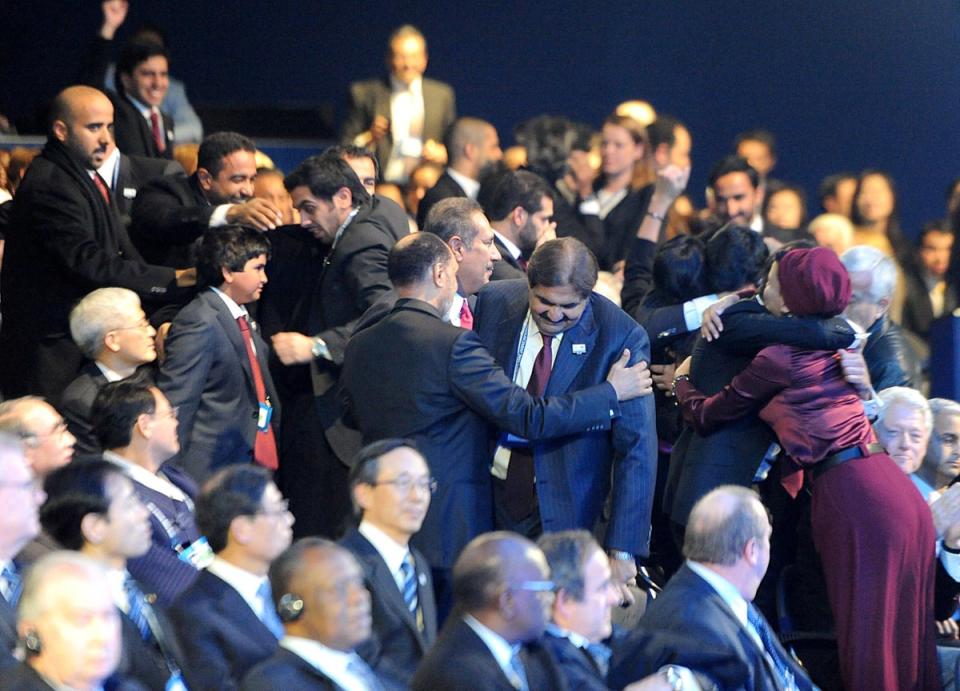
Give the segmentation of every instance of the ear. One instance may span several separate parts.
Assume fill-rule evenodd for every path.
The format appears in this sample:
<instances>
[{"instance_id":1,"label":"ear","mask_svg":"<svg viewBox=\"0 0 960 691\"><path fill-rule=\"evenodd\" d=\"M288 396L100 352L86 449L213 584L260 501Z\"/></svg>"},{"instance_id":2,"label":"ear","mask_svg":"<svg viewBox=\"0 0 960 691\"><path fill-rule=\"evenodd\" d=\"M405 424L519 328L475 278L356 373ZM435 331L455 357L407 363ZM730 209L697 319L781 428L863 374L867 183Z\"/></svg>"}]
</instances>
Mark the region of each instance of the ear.
<instances>
[{"instance_id":1,"label":"ear","mask_svg":"<svg viewBox=\"0 0 960 691\"><path fill-rule=\"evenodd\" d=\"M251 517L247 516L236 516L231 522L228 531L228 541L231 537L237 544L244 545L250 541Z\"/></svg>"},{"instance_id":2,"label":"ear","mask_svg":"<svg viewBox=\"0 0 960 691\"><path fill-rule=\"evenodd\" d=\"M228 285L231 284L234 280L233 272L226 267L221 267L221 270L224 281L223 282Z\"/></svg>"},{"instance_id":3,"label":"ear","mask_svg":"<svg viewBox=\"0 0 960 691\"><path fill-rule=\"evenodd\" d=\"M438 262L433 265L432 275L433 283L436 288L443 288L446 283L445 279L445 275L448 270L448 262Z\"/></svg>"},{"instance_id":4,"label":"ear","mask_svg":"<svg viewBox=\"0 0 960 691\"><path fill-rule=\"evenodd\" d=\"M888 298L882 298L877 303L880 310L880 315L886 314L889 309L891 305L891 300Z\"/></svg>"},{"instance_id":5,"label":"ear","mask_svg":"<svg viewBox=\"0 0 960 691\"><path fill-rule=\"evenodd\" d=\"M115 353L119 351L120 347L118 340L116 331L110 331L105 334L103 340L103 347L108 350Z\"/></svg>"},{"instance_id":6,"label":"ear","mask_svg":"<svg viewBox=\"0 0 960 691\"><path fill-rule=\"evenodd\" d=\"M752 567L759 563L759 557L760 547L759 542L756 538L752 537L747 542L744 547L742 556Z\"/></svg>"},{"instance_id":7,"label":"ear","mask_svg":"<svg viewBox=\"0 0 960 691\"><path fill-rule=\"evenodd\" d=\"M371 494L373 489L371 485L362 482L353 487L353 495L356 505L365 511L372 505L372 498Z\"/></svg>"},{"instance_id":8,"label":"ear","mask_svg":"<svg viewBox=\"0 0 960 691\"><path fill-rule=\"evenodd\" d=\"M499 611L504 619L509 620L513 619L515 610L513 593L509 589L504 587L498 596Z\"/></svg>"},{"instance_id":9,"label":"ear","mask_svg":"<svg viewBox=\"0 0 960 691\"><path fill-rule=\"evenodd\" d=\"M456 235L453 235L448 242L448 245L451 249L457 262L459 263L463 261L466 251L466 247L461 237Z\"/></svg>"},{"instance_id":10,"label":"ear","mask_svg":"<svg viewBox=\"0 0 960 691\"><path fill-rule=\"evenodd\" d=\"M69 136L69 127L65 121L58 119L53 122L52 131L55 137L59 142L64 143L66 142Z\"/></svg>"},{"instance_id":11,"label":"ear","mask_svg":"<svg viewBox=\"0 0 960 691\"><path fill-rule=\"evenodd\" d=\"M152 427L153 421L148 413L143 413L137 417L134 428L134 432L139 432L142 437L149 439L152 434Z\"/></svg>"},{"instance_id":12,"label":"ear","mask_svg":"<svg viewBox=\"0 0 960 691\"><path fill-rule=\"evenodd\" d=\"M206 168L199 167L196 172L199 185L204 192L208 192L212 187L214 178Z\"/></svg>"},{"instance_id":13,"label":"ear","mask_svg":"<svg viewBox=\"0 0 960 691\"><path fill-rule=\"evenodd\" d=\"M669 145L665 142L658 145L655 150L653 155L657 168L664 168L669 162Z\"/></svg>"},{"instance_id":14,"label":"ear","mask_svg":"<svg viewBox=\"0 0 960 691\"><path fill-rule=\"evenodd\" d=\"M464 146L464 157L468 160L472 160L475 158L477 150L477 146L471 142L467 142Z\"/></svg>"},{"instance_id":15,"label":"ear","mask_svg":"<svg viewBox=\"0 0 960 691\"><path fill-rule=\"evenodd\" d=\"M99 545L103 540L103 535L105 528L105 520L102 515L94 513L87 513L81 520L80 526L81 534L85 541L93 545Z\"/></svg>"},{"instance_id":16,"label":"ear","mask_svg":"<svg viewBox=\"0 0 960 691\"><path fill-rule=\"evenodd\" d=\"M341 187L334 193L333 198L336 206L340 208L346 208L352 206L353 201L352 197L352 193L348 187Z\"/></svg>"},{"instance_id":17,"label":"ear","mask_svg":"<svg viewBox=\"0 0 960 691\"><path fill-rule=\"evenodd\" d=\"M516 206L511 213L510 218L512 224L517 227L523 227L527 222L529 218L528 212L520 206Z\"/></svg>"},{"instance_id":18,"label":"ear","mask_svg":"<svg viewBox=\"0 0 960 691\"><path fill-rule=\"evenodd\" d=\"M117 77L119 78L125 92L130 93L134 87L134 83L131 75L124 73L117 72Z\"/></svg>"}]
</instances>

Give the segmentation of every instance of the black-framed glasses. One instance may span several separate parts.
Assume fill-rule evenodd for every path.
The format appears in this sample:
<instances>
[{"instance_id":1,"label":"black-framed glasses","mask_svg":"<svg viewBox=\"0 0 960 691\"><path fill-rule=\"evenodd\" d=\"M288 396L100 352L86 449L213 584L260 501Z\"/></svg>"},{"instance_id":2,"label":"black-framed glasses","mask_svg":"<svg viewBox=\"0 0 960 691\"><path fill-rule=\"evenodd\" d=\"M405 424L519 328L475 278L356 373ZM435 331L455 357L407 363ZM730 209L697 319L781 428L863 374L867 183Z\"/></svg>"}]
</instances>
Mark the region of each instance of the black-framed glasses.
<instances>
[{"instance_id":1,"label":"black-framed glasses","mask_svg":"<svg viewBox=\"0 0 960 691\"><path fill-rule=\"evenodd\" d=\"M401 476L401 477L390 480L381 480L368 483L372 486L383 485L392 485L402 494L407 494L412 487L416 487L419 491L431 494L436 492L438 485L437 481L432 477L427 479L415 480L411 478Z\"/></svg>"}]
</instances>

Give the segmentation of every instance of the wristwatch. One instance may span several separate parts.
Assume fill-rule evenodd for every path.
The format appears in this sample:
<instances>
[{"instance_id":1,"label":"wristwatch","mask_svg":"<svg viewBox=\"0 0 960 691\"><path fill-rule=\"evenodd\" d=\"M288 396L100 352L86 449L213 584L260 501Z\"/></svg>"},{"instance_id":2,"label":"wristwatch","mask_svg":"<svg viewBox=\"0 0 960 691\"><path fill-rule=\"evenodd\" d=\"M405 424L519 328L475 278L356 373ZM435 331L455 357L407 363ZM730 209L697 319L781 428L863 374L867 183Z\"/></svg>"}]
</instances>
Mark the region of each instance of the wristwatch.
<instances>
[{"instance_id":1,"label":"wristwatch","mask_svg":"<svg viewBox=\"0 0 960 691\"><path fill-rule=\"evenodd\" d=\"M609 550L609 556L613 559L620 561L634 561L634 555L629 552L624 551L620 550Z\"/></svg>"},{"instance_id":2,"label":"wristwatch","mask_svg":"<svg viewBox=\"0 0 960 691\"><path fill-rule=\"evenodd\" d=\"M329 348L322 338L316 336L313 340L313 344L311 348L311 353L314 358L317 359L323 358L329 360L331 359Z\"/></svg>"}]
</instances>

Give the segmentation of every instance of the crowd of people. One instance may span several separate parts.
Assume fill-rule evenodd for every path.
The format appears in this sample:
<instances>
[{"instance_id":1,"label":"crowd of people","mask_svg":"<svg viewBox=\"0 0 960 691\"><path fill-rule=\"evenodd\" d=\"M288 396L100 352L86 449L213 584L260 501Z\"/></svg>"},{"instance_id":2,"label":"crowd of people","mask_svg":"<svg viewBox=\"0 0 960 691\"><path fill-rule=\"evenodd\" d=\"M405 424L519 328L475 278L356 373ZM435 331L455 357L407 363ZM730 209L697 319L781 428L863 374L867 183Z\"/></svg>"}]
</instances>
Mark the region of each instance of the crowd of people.
<instances>
[{"instance_id":1,"label":"crowd of people","mask_svg":"<svg viewBox=\"0 0 960 691\"><path fill-rule=\"evenodd\" d=\"M453 87L426 77L427 41L414 26L399 27L388 40L385 77L353 83L341 141L283 173L241 132L206 132L170 67L162 32L145 26L114 48L128 3L107 0L103 26L80 77L53 100L43 149L4 152L0 347L0 689L458 689L705 689L954 689L960 662L960 403L924 395L944 366L931 360L929 338L958 307L960 183L950 184L945 219L928 222L913 245L899 223L894 182L881 170L826 175L813 204L800 186L775 179L776 140L764 130L744 131L710 171L703 210L687 189L696 133L642 101L622 103L595 129L554 115L519 124L507 150L490 122L457 114Z\"/></svg>"}]
</instances>

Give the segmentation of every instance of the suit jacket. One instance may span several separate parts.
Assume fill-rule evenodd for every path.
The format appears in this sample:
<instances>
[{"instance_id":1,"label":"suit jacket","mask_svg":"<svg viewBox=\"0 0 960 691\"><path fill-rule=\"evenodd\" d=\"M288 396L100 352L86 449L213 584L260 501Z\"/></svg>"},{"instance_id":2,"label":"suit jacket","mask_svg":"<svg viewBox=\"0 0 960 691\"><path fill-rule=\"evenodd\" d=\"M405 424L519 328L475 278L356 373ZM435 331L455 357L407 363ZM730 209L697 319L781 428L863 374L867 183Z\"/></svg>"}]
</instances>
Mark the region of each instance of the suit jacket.
<instances>
[{"instance_id":1,"label":"suit jacket","mask_svg":"<svg viewBox=\"0 0 960 691\"><path fill-rule=\"evenodd\" d=\"M466 198L467 194L448 172L444 171L435 184L425 194L418 207L417 214L417 226L422 230L424 229L428 213L436 203L447 198Z\"/></svg>"},{"instance_id":2,"label":"suit jacket","mask_svg":"<svg viewBox=\"0 0 960 691\"><path fill-rule=\"evenodd\" d=\"M926 340L929 336L930 326L934 319L933 309L928 288L922 270L905 274L906 286L906 292L901 321L901 326ZM954 289L948 284L945 289L943 310L940 317L949 316L958 305L957 295Z\"/></svg>"},{"instance_id":3,"label":"suit jacket","mask_svg":"<svg viewBox=\"0 0 960 691\"><path fill-rule=\"evenodd\" d=\"M413 679L411 688L415 691L514 691L514 687L498 664L487 646L461 617L454 613L448 620L435 644L427 654ZM539 643L524 644L520 654L530 690L564 691L567 687L563 677L547 650Z\"/></svg>"},{"instance_id":4,"label":"suit jacket","mask_svg":"<svg viewBox=\"0 0 960 691\"><path fill-rule=\"evenodd\" d=\"M181 449L177 463L199 484L222 467L232 464L252 461L259 408L252 372L242 334L224 301L210 289L203 291L177 315L172 324L166 342L166 358L160 370L158 385L174 407L179 407L179 434ZM277 430L280 424L280 406L268 366L268 347L255 328L250 328L267 395L274 407L271 425Z\"/></svg>"},{"instance_id":5,"label":"suit jacket","mask_svg":"<svg viewBox=\"0 0 960 691\"><path fill-rule=\"evenodd\" d=\"M548 631L543 638L543 646L551 654L566 682L567 687L579 691L607 691L608 687L603 676L588 652L574 645L568 638L554 635Z\"/></svg>"},{"instance_id":6,"label":"suit jacket","mask_svg":"<svg viewBox=\"0 0 960 691\"><path fill-rule=\"evenodd\" d=\"M120 678L134 680L151 691L165 691L171 672L156 639L149 642L144 641L135 623L125 614L120 612L121 630L121 658L114 674ZM181 670L186 662L178 643L171 624L162 610L154 607L155 620L162 632L166 652Z\"/></svg>"},{"instance_id":7,"label":"suit jacket","mask_svg":"<svg viewBox=\"0 0 960 691\"><path fill-rule=\"evenodd\" d=\"M294 653L279 646L273 655L254 666L243 678L239 687L241 691L263 691L267 689L278 689L312 691L343 691L341 687L310 663Z\"/></svg>"},{"instance_id":8,"label":"suit jacket","mask_svg":"<svg viewBox=\"0 0 960 691\"><path fill-rule=\"evenodd\" d=\"M256 664L270 657L278 649L277 640L234 588L221 579L206 571L201 571L192 585L185 590L170 609L169 614L184 649L186 662L185 679L191 691L200 691L236 689L244 675Z\"/></svg>"},{"instance_id":9,"label":"suit jacket","mask_svg":"<svg viewBox=\"0 0 960 691\"><path fill-rule=\"evenodd\" d=\"M4 597L0 594L0 670L16 663L17 661L13 654L19 639L16 626L17 621L15 608L10 605Z\"/></svg>"},{"instance_id":10,"label":"suit jacket","mask_svg":"<svg viewBox=\"0 0 960 691\"><path fill-rule=\"evenodd\" d=\"M196 261L195 243L209 226L209 221L214 209L203 193L194 174L190 176L166 176L155 179L140 190L132 206L131 238L146 259L154 263L175 268L195 267Z\"/></svg>"},{"instance_id":11,"label":"suit jacket","mask_svg":"<svg viewBox=\"0 0 960 691\"><path fill-rule=\"evenodd\" d=\"M782 318L771 315L754 299L747 299L727 309L723 317L725 328L720 338L708 343L700 337L694 347L690 378L697 389L709 396L720 390L742 371L757 352L767 345L782 343L803 348L829 350L849 347L854 333L840 318L825 321L807 318ZM673 448L664 499L664 510L676 524L684 525L695 502L718 485L731 484L749 487L766 451L775 438L771 431L754 413L728 423L710 435L701 436L688 427L683 430Z\"/></svg>"},{"instance_id":12,"label":"suit jacket","mask_svg":"<svg viewBox=\"0 0 960 691\"><path fill-rule=\"evenodd\" d=\"M711 678L723 689L743 689L747 691L776 691L783 688L761 646L740 622L726 603L708 582L684 565L671 579L660 595L650 603L639 625L638 632L660 632L679 635L684 638L695 639L702 653L707 653L709 657L699 658L696 649L677 649L678 655L672 662L686 666ZM804 670L776 643L782 658L787 661L800 690L814 689ZM714 664L717 653L725 653L719 665ZM645 653L649 656L656 653L649 647Z\"/></svg>"},{"instance_id":13,"label":"suit jacket","mask_svg":"<svg viewBox=\"0 0 960 691\"><path fill-rule=\"evenodd\" d=\"M93 361L89 361L84 364L78 376L64 390L59 409L65 420L71 433L76 437L74 451L77 456L96 456L102 451L99 441L95 435L90 417L92 405L98 392L107 382L106 378Z\"/></svg>"},{"instance_id":14,"label":"suit jacket","mask_svg":"<svg viewBox=\"0 0 960 691\"><path fill-rule=\"evenodd\" d=\"M3 668L0 672L0 688L22 691L54 691L52 687L29 665L25 662L16 662L16 664ZM132 679L125 679L115 674L105 681L103 685L104 691L145 691L145 687Z\"/></svg>"},{"instance_id":15,"label":"suit jacket","mask_svg":"<svg viewBox=\"0 0 960 691\"><path fill-rule=\"evenodd\" d=\"M647 556L657 455L653 396L645 396L620 403L621 415L615 419L608 434L594 431L543 441L533 446L539 508L544 532L581 528L594 531L608 495L612 497L611 514L604 541L605 547ZM578 323L564 332L544 394L551 396L571 393L605 382L609 370L627 347L631 352L630 365L650 358L647 334L615 304L593 292ZM509 378L515 371L520 338L529 310L529 286L525 279L493 282L479 292L474 313L476 333Z\"/></svg>"},{"instance_id":16,"label":"suit jacket","mask_svg":"<svg viewBox=\"0 0 960 691\"><path fill-rule=\"evenodd\" d=\"M424 654L436 638L437 624L435 601L429 565L425 557L417 549L412 549L418 580L418 597L424 623L424 632L420 631L413 616L407 608L397 584L383 559L372 544L357 529L353 529L339 542L354 554L364 571L365 583L371 595L374 645L374 655L365 657L376 670L381 659L387 661L391 668L390 673L400 673L404 682L408 683Z\"/></svg>"},{"instance_id":17,"label":"suit jacket","mask_svg":"<svg viewBox=\"0 0 960 691\"><path fill-rule=\"evenodd\" d=\"M391 89L389 79L379 78L351 83L349 90L349 101L348 112L342 127L341 138L343 143L351 144L357 135L369 129L376 116L382 116L391 121L391 109L390 105ZM431 139L442 142L448 128L456 118L455 96L452 88L448 84L424 77L422 84L424 111L423 141ZM386 165L390 158L393 146L392 134L388 131L386 135L376 146L376 154L382 166Z\"/></svg>"},{"instance_id":18,"label":"suit jacket","mask_svg":"<svg viewBox=\"0 0 960 691\"><path fill-rule=\"evenodd\" d=\"M475 334L443 322L434 307L418 300L400 299L387 317L358 333L348 342L340 381L346 422L362 432L365 443L390 437L410 437L416 441L439 485L423 525L413 541L434 568L449 568L469 539L492 529L492 485L489 470L491 424L532 440L610 428L611 418L620 412L614 389L607 383L574 394L537 400L511 382L486 351Z\"/></svg>"},{"instance_id":19,"label":"suit jacket","mask_svg":"<svg viewBox=\"0 0 960 691\"><path fill-rule=\"evenodd\" d=\"M185 175L183 168L178 161L140 156L131 156L121 153L116 179L112 192L114 202L125 226L129 229L131 222L131 214L134 201L140 189L150 181L164 176Z\"/></svg>"},{"instance_id":20,"label":"suit jacket","mask_svg":"<svg viewBox=\"0 0 960 691\"><path fill-rule=\"evenodd\" d=\"M511 254L499 237L495 235L494 239L494 243L501 257L500 261L494 262L494 266L490 281L526 278L526 273L517 260Z\"/></svg>"},{"instance_id":21,"label":"suit jacket","mask_svg":"<svg viewBox=\"0 0 960 691\"><path fill-rule=\"evenodd\" d=\"M107 207L85 168L63 144L51 138L38 158L32 162L15 200L5 245L6 266L0 277L4 299L3 327L0 331L0 387L7 398L30 393L44 395L57 402L64 388L74 379L84 359L69 335L68 312L84 296L98 287L119 286L136 291L145 302L145 309L178 297L183 291L176 288L174 269L146 264L133 246L113 206Z\"/></svg>"},{"instance_id":22,"label":"suit jacket","mask_svg":"<svg viewBox=\"0 0 960 691\"><path fill-rule=\"evenodd\" d=\"M894 386L912 387L918 376L919 368L916 355L904 336L902 330L884 314L867 330L869 335L863 354L873 386L878 391Z\"/></svg>"}]
</instances>

